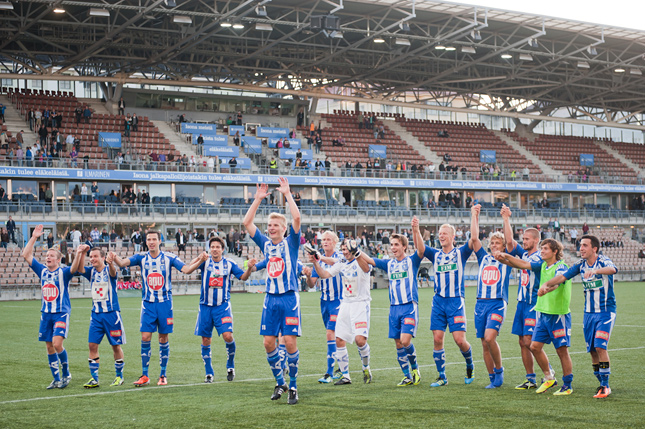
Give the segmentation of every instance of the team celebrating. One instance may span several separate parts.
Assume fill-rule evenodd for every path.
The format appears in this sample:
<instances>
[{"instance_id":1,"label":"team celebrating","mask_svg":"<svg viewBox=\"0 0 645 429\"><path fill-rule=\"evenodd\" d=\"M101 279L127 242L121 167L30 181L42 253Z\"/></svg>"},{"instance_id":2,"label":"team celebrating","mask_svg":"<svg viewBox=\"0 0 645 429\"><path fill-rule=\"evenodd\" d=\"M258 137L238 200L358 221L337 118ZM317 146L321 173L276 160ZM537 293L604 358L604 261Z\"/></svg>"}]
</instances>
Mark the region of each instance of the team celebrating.
<instances>
[{"instance_id":1,"label":"team celebrating","mask_svg":"<svg viewBox=\"0 0 645 429\"><path fill-rule=\"evenodd\" d=\"M305 245L311 268L298 261L301 231L301 216L286 179L280 177L278 191L284 195L292 221L288 227L285 215L270 213L266 236L254 223L256 212L269 191L268 184L259 185L243 223L251 239L260 247L265 260L249 260L246 272L224 256L225 242L216 236L209 240L209 249L185 265L175 254L160 250L160 234L154 231L146 235L147 252L122 259L114 253L86 245L78 246L72 266L61 268L62 254L54 248L47 250L44 266L33 257L35 243L43 234L43 225L36 227L22 255L41 281L42 301L39 340L45 342L53 380L47 389L64 388L71 382L68 356L63 343L68 334L71 310L69 284L73 276L84 276L90 283L92 306L88 339L90 379L83 387L99 388L99 345L105 335L113 351L115 378L111 386L123 385L125 331L117 297L117 272L119 267L140 266L143 288L140 320L142 376L133 384L138 387L149 385L152 333L158 332L160 364L158 385L166 385L170 351L169 334L173 332L172 268L186 274L201 270L201 290L195 335L201 337L201 354L208 384L215 378L210 352L213 327L225 342L227 381L235 380L235 346L230 290L232 276L244 281L255 271L266 271L266 292L261 316L260 329L269 367L277 383L270 398L277 401L286 392L289 405L298 403L297 379L300 355L297 340L301 333L299 275L305 275L310 288L317 284L321 292L320 307L327 340L327 368L319 383L351 384L347 344L355 343L361 360L364 384L371 383L369 332L370 325L371 277L374 269L383 270L389 283L389 338L393 339L403 377L398 386L418 385L422 380L414 342L419 321L417 272L424 257L433 264L435 275L430 328L434 339L433 356L438 374L431 388L448 385L444 344L445 333L448 328L466 363L464 384L471 384L475 376L472 348L466 337L465 270L467 260L474 252L479 266L474 318L476 335L482 342L483 359L490 382L486 389L500 388L504 382L502 353L496 338L506 318L511 268L520 269L516 309L511 332L518 337L526 378L516 389L533 389L540 394L559 384L543 345L552 343L562 366L561 386L553 395L570 395L573 391L573 368L569 353L571 330L570 303L573 277L581 275L585 298L583 328L587 351L591 356L593 371L600 384L593 398L604 398L611 394L608 345L617 314L613 285L617 267L601 253L599 239L591 234L581 237L581 259L570 268L564 263L562 245L554 239L541 240L538 229L525 229L521 245L513 239L510 208L502 207L503 231L492 233L488 253L479 239L479 205L472 207L470 240L459 248L454 247L455 227L446 223L439 228L440 249L425 245L416 216L411 221L414 252L408 255L408 238L395 233L390 237L391 259L373 259L360 250L356 241L348 238L341 243L333 230L323 233L320 251ZM538 384L534 360L544 375ZM88 254L90 267L84 266Z\"/></svg>"}]
</instances>

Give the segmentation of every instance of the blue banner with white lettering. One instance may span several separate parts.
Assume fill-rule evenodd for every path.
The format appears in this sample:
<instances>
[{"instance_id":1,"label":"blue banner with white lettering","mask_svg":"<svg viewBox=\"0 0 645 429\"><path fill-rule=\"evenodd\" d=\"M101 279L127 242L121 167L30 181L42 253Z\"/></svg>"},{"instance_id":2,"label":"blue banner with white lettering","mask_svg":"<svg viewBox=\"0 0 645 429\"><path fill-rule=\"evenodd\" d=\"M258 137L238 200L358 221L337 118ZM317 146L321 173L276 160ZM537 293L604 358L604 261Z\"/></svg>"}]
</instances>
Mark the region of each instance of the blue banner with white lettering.
<instances>
[{"instance_id":1,"label":"blue banner with white lettering","mask_svg":"<svg viewBox=\"0 0 645 429\"><path fill-rule=\"evenodd\" d=\"M280 153L279 157L281 158L279 159L296 159L297 149L280 149L279 153ZM309 160L313 159L313 151L311 150L301 150L302 157L300 157L304 160Z\"/></svg>"},{"instance_id":2,"label":"blue banner with white lettering","mask_svg":"<svg viewBox=\"0 0 645 429\"><path fill-rule=\"evenodd\" d=\"M368 154L369 158L386 158L387 152L387 146L383 145L369 145L368 148Z\"/></svg>"},{"instance_id":3,"label":"blue banner with white lettering","mask_svg":"<svg viewBox=\"0 0 645 429\"><path fill-rule=\"evenodd\" d=\"M202 134L203 142L204 146L228 146L228 137L224 135L206 134ZM193 145L198 143L199 134L193 134L192 139Z\"/></svg>"},{"instance_id":4,"label":"blue banner with white lettering","mask_svg":"<svg viewBox=\"0 0 645 429\"><path fill-rule=\"evenodd\" d=\"M268 137L266 138L275 137L288 137L290 130L287 128L260 127L259 127L256 127L256 135L259 137Z\"/></svg>"},{"instance_id":5,"label":"blue banner with white lettering","mask_svg":"<svg viewBox=\"0 0 645 429\"><path fill-rule=\"evenodd\" d=\"M235 160L238 162L235 168L240 169L250 170L251 168L251 160L248 158L240 158ZM225 168L223 169L230 168L229 162L230 158L221 158L221 160L220 169Z\"/></svg>"},{"instance_id":6,"label":"blue banner with white lettering","mask_svg":"<svg viewBox=\"0 0 645 429\"><path fill-rule=\"evenodd\" d=\"M594 154L580 154L580 165L583 166L594 166Z\"/></svg>"},{"instance_id":7,"label":"blue banner with white lettering","mask_svg":"<svg viewBox=\"0 0 645 429\"><path fill-rule=\"evenodd\" d=\"M229 125L229 136L235 136L238 131L241 137L245 135L245 130L244 126L236 125Z\"/></svg>"},{"instance_id":8,"label":"blue banner with white lettering","mask_svg":"<svg viewBox=\"0 0 645 429\"><path fill-rule=\"evenodd\" d=\"M103 147L118 148L122 147L121 138L121 133L115 133L99 132L99 146Z\"/></svg>"},{"instance_id":9,"label":"blue banner with white lettering","mask_svg":"<svg viewBox=\"0 0 645 429\"><path fill-rule=\"evenodd\" d=\"M259 139L255 137L248 136L242 138L241 141L242 146L246 145L247 144L254 144L252 145L262 144L262 141Z\"/></svg>"},{"instance_id":10,"label":"blue banner with white lettering","mask_svg":"<svg viewBox=\"0 0 645 429\"><path fill-rule=\"evenodd\" d=\"M261 142L257 141L252 141L250 142L248 141L244 143L244 152L248 154L261 154L262 152L262 146Z\"/></svg>"},{"instance_id":11,"label":"blue banner with white lettering","mask_svg":"<svg viewBox=\"0 0 645 429\"><path fill-rule=\"evenodd\" d=\"M284 142L287 141L289 142L289 148L293 149L297 149L302 148L302 144L300 139L290 139L284 138L282 139L283 143L283 148L285 148L285 146ZM271 148L277 148L277 144L280 139L281 138L269 138L268 141L268 147Z\"/></svg>"},{"instance_id":12,"label":"blue banner with white lettering","mask_svg":"<svg viewBox=\"0 0 645 429\"><path fill-rule=\"evenodd\" d=\"M181 125L181 133L187 134L196 133L211 134L215 134L217 129L217 124L194 123L190 123L184 122Z\"/></svg>"},{"instance_id":13,"label":"blue banner with white lettering","mask_svg":"<svg viewBox=\"0 0 645 429\"><path fill-rule=\"evenodd\" d=\"M239 157L239 147L235 146L204 146L203 151L203 155L206 156L232 157Z\"/></svg>"},{"instance_id":14,"label":"blue banner with white lettering","mask_svg":"<svg viewBox=\"0 0 645 429\"><path fill-rule=\"evenodd\" d=\"M480 150L480 162L483 163L496 163L496 151L494 150Z\"/></svg>"}]
</instances>

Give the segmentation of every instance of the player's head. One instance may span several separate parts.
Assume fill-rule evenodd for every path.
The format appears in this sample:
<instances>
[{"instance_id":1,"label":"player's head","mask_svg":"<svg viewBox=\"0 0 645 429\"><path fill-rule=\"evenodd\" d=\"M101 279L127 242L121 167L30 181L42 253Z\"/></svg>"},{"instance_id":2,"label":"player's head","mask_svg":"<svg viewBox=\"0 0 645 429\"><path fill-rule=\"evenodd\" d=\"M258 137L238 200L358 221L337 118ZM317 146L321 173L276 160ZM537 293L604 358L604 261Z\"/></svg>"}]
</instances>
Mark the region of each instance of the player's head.
<instances>
[{"instance_id":1,"label":"player's head","mask_svg":"<svg viewBox=\"0 0 645 429\"><path fill-rule=\"evenodd\" d=\"M161 235L159 231L155 230L149 230L146 235L146 244L147 246L150 251L155 252L159 250L159 248L161 241Z\"/></svg>"},{"instance_id":2,"label":"player's head","mask_svg":"<svg viewBox=\"0 0 645 429\"><path fill-rule=\"evenodd\" d=\"M104 249L97 247L95 247L90 250L89 258L90 260L90 264L95 268L99 267L105 264L105 260L106 254Z\"/></svg>"},{"instance_id":3,"label":"player's head","mask_svg":"<svg viewBox=\"0 0 645 429\"><path fill-rule=\"evenodd\" d=\"M343 241L341 245L341 252L342 252L345 259L349 262L353 261L356 258L349 251L347 247L347 244L350 239L348 238L344 240Z\"/></svg>"},{"instance_id":4,"label":"player's head","mask_svg":"<svg viewBox=\"0 0 645 429\"><path fill-rule=\"evenodd\" d=\"M287 229L287 221L285 216L281 214L273 212L269 214L267 231L268 229L269 238L275 241L281 240L284 236Z\"/></svg>"},{"instance_id":5,"label":"player's head","mask_svg":"<svg viewBox=\"0 0 645 429\"><path fill-rule=\"evenodd\" d=\"M211 255L214 259L219 260L222 256L225 245L224 244L224 240L218 236L213 236L209 241L209 247Z\"/></svg>"},{"instance_id":6,"label":"player's head","mask_svg":"<svg viewBox=\"0 0 645 429\"><path fill-rule=\"evenodd\" d=\"M505 247L505 238L503 233L502 232L496 231L490 237L490 247L491 251L496 252L500 252L504 251Z\"/></svg>"},{"instance_id":7,"label":"player's head","mask_svg":"<svg viewBox=\"0 0 645 429\"><path fill-rule=\"evenodd\" d=\"M325 252L333 252L339 240L338 236L332 231L328 230L323 233L321 241L322 247Z\"/></svg>"},{"instance_id":8,"label":"player's head","mask_svg":"<svg viewBox=\"0 0 645 429\"><path fill-rule=\"evenodd\" d=\"M399 259L404 256L408 245L408 239L404 235L396 234L392 234L390 238L390 246L391 252L395 258Z\"/></svg>"},{"instance_id":9,"label":"player's head","mask_svg":"<svg viewBox=\"0 0 645 429\"><path fill-rule=\"evenodd\" d=\"M541 258L546 261L553 259L554 257L556 262L563 258L563 248L562 244L557 241L553 239L544 239L540 244Z\"/></svg>"},{"instance_id":10,"label":"player's head","mask_svg":"<svg viewBox=\"0 0 645 429\"><path fill-rule=\"evenodd\" d=\"M438 237L442 247L448 247L452 245L454 241L454 237L456 232L455 227L450 224L443 224L439 229Z\"/></svg>"},{"instance_id":11,"label":"player's head","mask_svg":"<svg viewBox=\"0 0 645 429\"><path fill-rule=\"evenodd\" d=\"M582 258L587 259L593 259L597 255L600 248L600 241L596 236L592 235L583 235L580 240L580 251Z\"/></svg>"},{"instance_id":12,"label":"player's head","mask_svg":"<svg viewBox=\"0 0 645 429\"><path fill-rule=\"evenodd\" d=\"M62 254L59 250L51 248L47 252L45 258L45 264L47 268L51 271L59 267L62 259Z\"/></svg>"},{"instance_id":13,"label":"player's head","mask_svg":"<svg viewBox=\"0 0 645 429\"><path fill-rule=\"evenodd\" d=\"M522 246L525 250L530 251L537 248L537 246L540 240L540 235L539 231L535 228L529 228L524 231L523 238L523 246Z\"/></svg>"}]
</instances>

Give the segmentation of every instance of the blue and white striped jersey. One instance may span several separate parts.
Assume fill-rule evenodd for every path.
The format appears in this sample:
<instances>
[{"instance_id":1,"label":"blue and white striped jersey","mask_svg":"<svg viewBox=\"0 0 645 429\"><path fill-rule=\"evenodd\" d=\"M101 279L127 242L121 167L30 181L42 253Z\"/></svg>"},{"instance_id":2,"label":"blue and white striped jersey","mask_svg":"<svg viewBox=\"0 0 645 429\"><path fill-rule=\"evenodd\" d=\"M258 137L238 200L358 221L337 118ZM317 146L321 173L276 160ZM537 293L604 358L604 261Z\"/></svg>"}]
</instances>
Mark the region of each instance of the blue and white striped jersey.
<instances>
[{"instance_id":1,"label":"blue and white striped jersey","mask_svg":"<svg viewBox=\"0 0 645 429\"><path fill-rule=\"evenodd\" d=\"M292 291L298 291L299 287L297 270L298 252L300 244L300 231L295 232L293 226L289 226L289 235L277 244L273 244L271 240L265 236L257 228L255 235L251 238L261 249L265 258L267 275L266 284L267 282L266 293L273 294L282 294Z\"/></svg>"},{"instance_id":2,"label":"blue and white striped jersey","mask_svg":"<svg viewBox=\"0 0 645 429\"><path fill-rule=\"evenodd\" d=\"M418 303L418 293L417 276L421 260L416 252L400 261L393 258L388 260L374 259L375 263L375 267L387 272L389 281L389 289L390 305L400 305L412 302Z\"/></svg>"},{"instance_id":3,"label":"blue and white striped jersey","mask_svg":"<svg viewBox=\"0 0 645 429\"><path fill-rule=\"evenodd\" d=\"M53 271L50 271L33 257L31 267L39 278L41 282L42 301L41 312L46 313L69 313L71 309L69 291L69 283L73 276L69 267L60 267Z\"/></svg>"},{"instance_id":4,"label":"blue and white striped jersey","mask_svg":"<svg viewBox=\"0 0 645 429\"><path fill-rule=\"evenodd\" d=\"M535 304L537 301L537 295L540 285L541 272L536 273L532 270L527 270L521 269L520 272L518 290L517 301L529 304ZM530 263L541 263L542 261L541 255L539 250L530 254L518 244L510 254Z\"/></svg>"},{"instance_id":5,"label":"blue and white striped jersey","mask_svg":"<svg viewBox=\"0 0 645 429\"><path fill-rule=\"evenodd\" d=\"M178 256L168 252L161 252L156 258L152 258L149 252L147 253L134 255L129 258L131 266L138 266L141 268L142 284L142 300L150 302L164 302L172 299L171 282L172 267L181 270L185 265L178 257Z\"/></svg>"},{"instance_id":6,"label":"blue and white striped jersey","mask_svg":"<svg viewBox=\"0 0 645 429\"><path fill-rule=\"evenodd\" d=\"M564 275L568 280L579 274L581 275L584 289L585 299L585 304L584 313L616 312L616 301L614 291L614 280L613 275L603 275L597 274L588 279L585 279L585 272L606 267L611 267L617 270L615 264L607 257L599 254L595 262L592 266L588 265L586 260L582 259L572 266Z\"/></svg>"},{"instance_id":7,"label":"blue and white striped jersey","mask_svg":"<svg viewBox=\"0 0 645 429\"><path fill-rule=\"evenodd\" d=\"M497 261L493 256L489 254L481 247L476 253L479 265L477 292L477 299L502 299L508 303L508 291L510 275L512 268Z\"/></svg>"},{"instance_id":8,"label":"blue and white striped jersey","mask_svg":"<svg viewBox=\"0 0 645 429\"><path fill-rule=\"evenodd\" d=\"M117 277L110 276L109 270L109 266L106 265L100 273L93 267L85 267L85 272L80 275L86 278L90 283L91 295L93 302L92 312L97 313L105 313L120 310L117 293Z\"/></svg>"},{"instance_id":9,"label":"blue and white striped jersey","mask_svg":"<svg viewBox=\"0 0 645 429\"><path fill-rule=\"evenodd\" d=\"M242 269L232 261L222 257L220 261L214 261L211 257L198 267L202 272L200 303L201 305L218 306L230 300L231 274L239 279L244 273Z\"/></svg>"},{"instance_id":10,"label":"blue and white striped jersey","mask_svg":"<svg viewBox=\"0 0 645 429\"><path fill-rule=\"evenodd\" d=\"M435 294L445 298L460 297L465 297L464 276L466 262L472 253L472 248L471 250L467 243L458 248L453 248L449 253L444 253L442 249L437 249L426 246L424 256L433 263L435 271Z\"/></svg>"},{"instance_id":11,"label":"blue and white striped jersey","mask_svg":"<svg viewBox=\"0 0 645 429\"><path fill-rule=\"evenodd\" d=\"M342 299L342 287L343 285L342 276L340 273L327 279L318 279L321 289L321 300L326 301L333 301ZM333 266L321 261L320 262L320 266L327 271ZM331 257L341 262L344 259L336 251ZM318 273L314 269L312 273L312 277L319 277Z\"/></svg>"}]
</instances>

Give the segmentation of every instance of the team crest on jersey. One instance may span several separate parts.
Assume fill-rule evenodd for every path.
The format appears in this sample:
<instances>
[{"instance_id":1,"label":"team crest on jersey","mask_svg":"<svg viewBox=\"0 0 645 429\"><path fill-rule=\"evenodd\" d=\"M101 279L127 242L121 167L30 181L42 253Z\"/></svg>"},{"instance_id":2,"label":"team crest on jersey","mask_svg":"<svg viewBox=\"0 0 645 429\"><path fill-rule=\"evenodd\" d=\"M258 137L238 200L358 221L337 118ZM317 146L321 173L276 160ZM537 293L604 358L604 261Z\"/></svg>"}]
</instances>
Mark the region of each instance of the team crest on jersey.
<instances>
[{"instance_id":1,"label":"team crest on jersey","mask_svg":"<svg viewBox=\"0 0 645 429\"><path fill-rule=\"evenodd\" d=\"M457 316L455 317L454 318L454 322L455 324L466 323L465 317L463 316Z\"/></svg>"},{"instance_id":2,"label":"team crest on jersey","mask_svg":"<svg viewBox=\"0 0 645 429\"><path fill-rule=\"evenodd\" d=\"M602 339L605 340L609 340L609 333L604 331L597 331L595 337L596 338Z\"/></svg>"},{"instance_id":3,"label":"team crest on jersey","mask_svg":"<svg viewBox=\"0 0 645 429\"><path fill-rule=\"evenodd\" d=\"M215 288L219 288L223 287L223 278L221 277L210 277L209 280L209 287Z\"/></svg>"},{"instance_id":4,"label":"team crest on jersey","mask_svg":"<svg viewBox=\"0 0 645 429\"><path fill-rule=\"evenodd\" d=\"M120 330L111 330L110 332L110 336L115 337L120 337L122 335L122 331Z\"/></svg>"},{"instance_id":5,"label":"team crest on jersey","mask_svg":"<svg viewBox=\"0 0 645 429\"><path fill-rule=\"evenodd\" d=\"M163 275L160 273L155 272L148 274L146 279L147 281L148 287L152 290L157 291L162 289L165 283L165 279Z\"/></svg>"},{"instance_id":6,"label":"team crest on jersey","mask_svg":"<svg viewBox=\"0 0 645 429\"><path fill-rule=\"evenodd\" d=\"M59 291L57 286L53 284L49 283L42 286L42 293L43 299L47 302L51 302L57 299L59 295Z\"/></svg>"},{"instance_id":7,"label":"team crest on jersey","mask_svg":"<svg viewBox=\"0 0 645 429\"><path fill-rule=\"evenodd\" d=\"M525 318L524 325L527 326L536 326L536 319L527 318L526 320Z\"/></svg>"},{"instance_id":8,"label":"team crest on jersey","mask_svg":"<svg viewBox=\"0 0 645 429\"><path fill-rule=\"evenodd\" d=\"M299 318L297 317L286 317L285 321L286 325L299 325Z\"/></svg>"},{"instance_id":9,"label":"team crest on jersey","mask_svg":"<svg viewBox=\"0 0 645 429\"><path fill-rule=\"evenodd\" d=\"M167 318L167 325L173 325L174 321L173 322L173 318Z\"/></svg>"},{"instance_id":10,"label":"team crest on jersey","mask_svg":"<svg viewBox=\"0 0 645 429\"><path fill-rule=\"evenodd\" d=\"M59 321L55 323L55 328L61 328L65 329L66 327L66 322Z\"/></svg>"},{"instance_id":11,"label":"team crest on jersey","mask_svg":"<svg viewBox=\"0 0 645 429\"><path fill-rule=\"evenodd\" d=\"M225 324L227 323L231 323L233 322L232 317L229 316L221 318L221 323Z\"/></svg>"},{"instance_id":12,"label":"team crest on jersey","mask_svg":"<svg viewBox=\"0 0 645 429\"><path fill-rule=\"evenodd\" d=\"M367 328L367 322L363 321L361 322L356 322L355 325L355 329L363 329Z\"/></svg>"},{"instance_id":13,"label":"team crest on jersey","mask_svg":"<svg viewBox=\"0 0 645 429\"><path fill-rule=\"evenodd\" d=\"M501 274L497 266L488 266L483 269L481 278L483 283L488 286L494 285L501 279Z\"/></svg>"},{"instance_id":14,"label":"team crest on jersey","mask_svg":"<svg viewBox=\"0 0 645 429\"><path fill-rule=\"evenodd\" d=\"M330 315L330 321L335 322L337 321L337 315Z\"/></svg>"},{"instance_id":15,"label":"team crest on jersey","mask_svg":"<svg viewBox=\"0 0 645 429\"><path fill-rule=\"evenodd\" d=\"M269 277L274 278L279 278L284 272L285 268L285 264L284 260L280 257L274 257L269 257L269 261L267 266L267 270Z\"/></svg>"},{"instance_id":16,"label":"team crest on jersey","mask_svg":"<svg viewBox=\"0 0 645 429\"><path fill-rule=\"evenodd\" d=\"M499 322L503 322L503 316L502 316L498 314L492 314L491 316L491 320L494 320Z\"/></svg>"},{"instance_id":17,"label":"team crest on jersey","mask_svg":"<svg viewBox=\"0 0 645 429\"><path fill-rule=\"evenodd\" d=\"M404 323L405 325L409 325L416 326L416 320L413 318L404 318Z\"/></svg>"},{"instance_id":18,"label":"team crest on jersey","mask_svg":"<svg viewBox=\"0 0 645 429\"><path fill-rule=\"evenodd\" d=\"M554 338L560 338L565 336L566 334L564 329L560 329L558 330L552 332Z\"/></svg>"},{"instance_id":19,"label":"team crest on jersey","mask_svg":"<svg viewBox=\"0 0 645 429\"><path fill-rule=\"evenodd\" d=\"M520 283L521 287L526 287L529 285L530 281L530 275L528 271L529 270L521 270L520 279Z\"/></svg>"}]
</instances>

